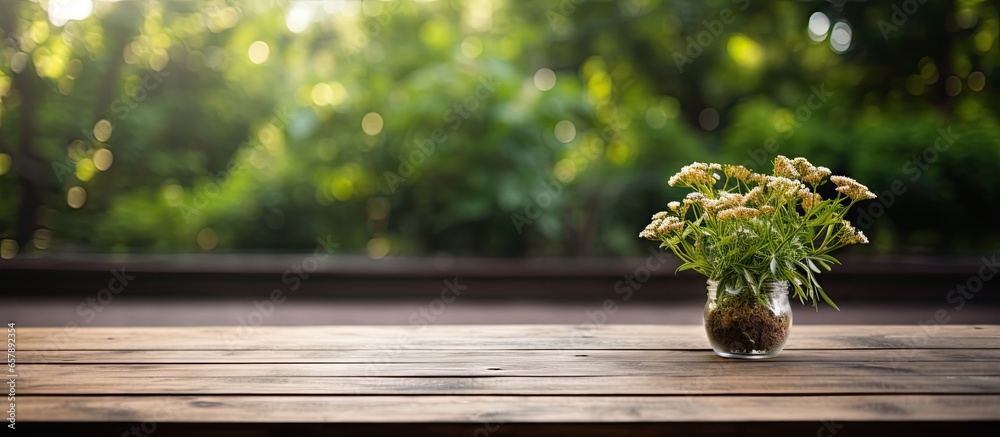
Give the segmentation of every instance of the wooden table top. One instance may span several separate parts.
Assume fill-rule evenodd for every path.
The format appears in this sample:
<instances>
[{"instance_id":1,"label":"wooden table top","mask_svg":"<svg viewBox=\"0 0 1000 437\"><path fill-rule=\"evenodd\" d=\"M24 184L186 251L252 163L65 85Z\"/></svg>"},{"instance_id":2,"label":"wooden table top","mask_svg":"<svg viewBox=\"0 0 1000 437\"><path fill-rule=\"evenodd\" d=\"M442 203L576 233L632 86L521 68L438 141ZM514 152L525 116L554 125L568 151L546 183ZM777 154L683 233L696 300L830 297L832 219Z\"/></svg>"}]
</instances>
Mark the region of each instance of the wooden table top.
<instances>
[{"instance_id":1,"label":"wooden table top","mask_svg":"<svg viewBox=\"0 0 1000 437\"><path fill-rule=\"evenodd\" d=\"M726 423L811 423L806 429L838 430L844 423L1000 421L1000 325L918 327L914 326L794 325L785 350L776 358L758 361L722 359L710 351L702 325L434 325L420 326L201 327L88 327L69 332L63 328L17 328L17 422L119 423L231 423L448 424L465 426L464 435L487 435L532 424Z\"/></svg>"}]
</instances>

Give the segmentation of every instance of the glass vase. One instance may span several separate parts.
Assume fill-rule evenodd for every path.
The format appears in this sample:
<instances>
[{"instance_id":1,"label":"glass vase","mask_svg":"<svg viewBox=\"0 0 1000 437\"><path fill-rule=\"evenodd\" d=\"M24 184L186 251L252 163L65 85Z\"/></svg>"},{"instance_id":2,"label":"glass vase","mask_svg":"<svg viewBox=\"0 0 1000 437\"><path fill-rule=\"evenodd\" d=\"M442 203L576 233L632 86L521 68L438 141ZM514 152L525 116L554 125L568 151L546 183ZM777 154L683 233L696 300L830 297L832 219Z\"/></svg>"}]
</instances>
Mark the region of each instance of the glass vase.
<instances>
[{"instance_id":1,"label":"glass vase","mask_svg":"<svg viewBox=\"0 0 1000 437\"><path fill-rule=\"evenodd\" d=\"M792 314L788 296L789 282L765 282L756 295L751 290L723 291L718 290L718 282L709 280L707 286L707 300L704 311L704 322L708 338L714 351L720 356L730 358L757 359L768 358L778 355L785 345L792 323Z\"/></svg>"}]
</instances>

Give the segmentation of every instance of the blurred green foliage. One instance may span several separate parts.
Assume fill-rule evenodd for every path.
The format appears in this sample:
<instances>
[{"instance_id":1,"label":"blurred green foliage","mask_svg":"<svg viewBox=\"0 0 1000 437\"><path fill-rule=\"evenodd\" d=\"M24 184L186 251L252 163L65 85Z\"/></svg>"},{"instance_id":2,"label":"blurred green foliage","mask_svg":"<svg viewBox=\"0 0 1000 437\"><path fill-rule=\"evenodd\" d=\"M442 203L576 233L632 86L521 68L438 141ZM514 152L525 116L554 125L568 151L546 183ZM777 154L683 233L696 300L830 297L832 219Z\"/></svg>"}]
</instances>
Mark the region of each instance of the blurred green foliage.
<instances>
[{"instance_id":1,"label":"blurred green foliage","mask_svg":"<svg viewBox=\"0 0 1000 437\"><path fill-rule=\"evenodd\" d=\"M0 100L0 234L4 257L61 252L311 251L317 237L331 235L344 250L373 256L442 254L500 256L637 255L649 248L637 235L651 214L681 195L665 183L681 166L696 160L743 163L765 170L775 155L801 156L861 181L883 196L847 216L868 230L874 252L961 252L1000 246L995 222L1000 215L1000 131L996 79L1000 61L998 4L987 1L904 2L751 2L747 0L669 1L641 0L292 1L260 0L122 1L46 0L0 2ZM816 11L851 28L829 27L811 38L806 28ZM949 129L954 134L936 150L934 141ZM55 10L56 2L89 9Z\"/></svg>"}]
</instances>

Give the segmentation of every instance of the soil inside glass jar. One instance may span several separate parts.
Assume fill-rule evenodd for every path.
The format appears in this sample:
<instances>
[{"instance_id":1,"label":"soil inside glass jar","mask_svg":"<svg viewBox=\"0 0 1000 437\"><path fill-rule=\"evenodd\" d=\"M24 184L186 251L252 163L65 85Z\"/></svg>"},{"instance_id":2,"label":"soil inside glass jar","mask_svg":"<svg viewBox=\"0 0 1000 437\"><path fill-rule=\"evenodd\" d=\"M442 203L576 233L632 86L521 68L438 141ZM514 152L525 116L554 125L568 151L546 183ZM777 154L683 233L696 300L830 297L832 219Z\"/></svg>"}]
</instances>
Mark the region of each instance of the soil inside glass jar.
<instances>
[{"instance_id":1,"label":"soil inside glass jar","mask_svg":"<svg viewBox=\"0 0 1000 437\"><path fill-rule=\"evenodd\" d=\"M767 307L756 302L737 299L727 299L725 303L721 304L707 314L705 322L706 327L713 338L731 352L751 354L757 351L768 351L781 345L787 337L790 326L788 314L776 315Z\"/></svg>"}]
</instances>

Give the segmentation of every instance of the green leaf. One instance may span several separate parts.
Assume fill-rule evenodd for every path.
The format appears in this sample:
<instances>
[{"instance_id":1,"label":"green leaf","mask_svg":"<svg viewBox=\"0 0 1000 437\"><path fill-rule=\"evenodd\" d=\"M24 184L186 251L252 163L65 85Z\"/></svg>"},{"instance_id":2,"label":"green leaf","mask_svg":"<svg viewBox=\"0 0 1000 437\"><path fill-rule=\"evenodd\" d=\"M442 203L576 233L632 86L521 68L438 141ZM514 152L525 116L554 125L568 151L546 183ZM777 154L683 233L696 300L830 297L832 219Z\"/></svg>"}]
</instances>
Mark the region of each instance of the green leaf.
<instances>
[{"instance_id":1,"label":"green leaf","mask_svg":"<svg viewBox=\"0 0 1000 437\"><path fill-rule=\"evenodd\" d=\"M821 271L816 266L813 262L812 259L807 258L806 261L809 267L812 271L816 273L820 273Z\"/></svg>"},{"instance_id":2,"label":"green leaf","mask_svg":"<svg viewBox=\"0 0 1000 437\"><path fill-rule=\"evenodd\" d=\"M696 268L698 264L692 262L688 262L679 266L676 271L678 272L692 269Z\"/></svg>"},{"instance_id":3,"label":"green leaf","mask_svg":"<svg viewBox=\"0 0 1000 437\"><path fill-rule=\"evenodd\" d=\"M829 305L838 311L840 311L839 307L838 307L824 291L821 287L817 287L818 291L823 300Z\"/></svg>"}]
</instances>

